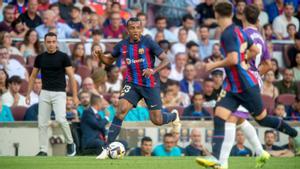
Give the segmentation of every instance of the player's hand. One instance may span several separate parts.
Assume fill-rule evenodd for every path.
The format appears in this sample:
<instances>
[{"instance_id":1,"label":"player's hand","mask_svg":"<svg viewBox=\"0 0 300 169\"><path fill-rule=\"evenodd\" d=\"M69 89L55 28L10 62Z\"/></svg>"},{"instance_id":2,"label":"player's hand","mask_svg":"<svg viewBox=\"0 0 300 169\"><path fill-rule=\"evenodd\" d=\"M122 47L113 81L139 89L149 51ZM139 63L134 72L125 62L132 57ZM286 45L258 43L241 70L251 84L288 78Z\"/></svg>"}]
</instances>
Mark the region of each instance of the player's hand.
<instances>
[{"instance_id":1,"label":"player's hand","mask_svg":"<svg viewBox=\"0 0 300 169\"><path fill-rule=\"evenodd\" d=\"M30 95L27 95L25 99L26 104L29 105L30 103Z\"/></svg>"},{"instance_id":2,"label":"player's hand","mask_svg":"<svg viewBox=\"0 0 300 169\"><path fill-rule=\"evenodd\" d=\"M212 69L213 71L213 63L209 62L211 63L207 63L202 66L204 66L204 70L207 72L211 71Z\"/></svg>"},{"instance_id":3,"label":"player's hand","mask_svg":"<svg viewBox=\"0 0 300 169\"><path fill-rule=\"evenodd\" d=\"M143 73L142 75L148 78L155 73L153 69L145 69L144 68Z\"/></svg>"}]
</instances>

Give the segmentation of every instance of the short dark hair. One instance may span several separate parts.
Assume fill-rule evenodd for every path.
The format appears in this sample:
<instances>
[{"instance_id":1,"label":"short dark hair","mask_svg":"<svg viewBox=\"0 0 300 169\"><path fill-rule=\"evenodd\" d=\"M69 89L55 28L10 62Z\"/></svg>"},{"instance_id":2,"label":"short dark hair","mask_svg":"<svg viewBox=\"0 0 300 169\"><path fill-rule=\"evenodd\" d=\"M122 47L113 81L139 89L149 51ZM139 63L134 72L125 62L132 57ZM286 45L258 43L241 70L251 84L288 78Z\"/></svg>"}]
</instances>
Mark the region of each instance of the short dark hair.
<instances>
[{"instance_id":1,"label":"short dark hair","mask_svg":"<svg viewBox=\"0 0 300 169\"><path fill-rule=\"evenodd\" d=\"M83 12L81 13L86 13L91 14L92 12L91 8L87 6L84 6L81 11Z\"/></svg>"},{"instance_id":2,"label":"short dark hair","mask_svg":"<svg viewBox=\"0 0 300 169\"><path fill-rule=\"evenodd\" d=\"M287 29L289 29L289 27L293 27L292 26L296 28L296 25L292 23L290 23L287 25Z\"/></svg>"},{"instance_id":3,"label":"short dark hair","mask_svg":"<svg viewBox=\"0 0 300 169\"><path fill-rule=\"evenodd\" d=\"M246 0L236 0L236 4L241 3L247 3Z\"/></svg>"},{"instance_id":4,"label":"short dark hair","mask_svg":"<svg viewBox=\"0 0 300 169\"><path fill-rule=\"evenodd\" d=\"M219 2L215 4L214 8L215 12L219 14L220 16L231 17L233 12L233 7L231 3L226 1L222 1L224 2Z\"/></svg>"},{"instance_id":5,"label":"short dark hair","mask_svg":"<svg viewBox=\"0 0 300 169\"><path fill-rule=\"evenodd\" d=\"M14 6L10 4L9 4L3 8L3 16L5 14L6 10L13 10L14 8Z\"/></svg>"},{"instance_id":6,"label":"short dark hair","mask_svg":"<svg viewBox=\"0 0 300 169\"><path fill-rule=\"evenodd\" d=\"M265 136L270 133L276 135L274 131L275 130L267 130L264 132L264 136Z\"/></svg>"},{"instance_id":7,"label":"short dark hair","mask_svg":"<svg viewBox=\"0 0 300 169\"><path fill-rule=\"evenodd\" d=\"M93 94L91 96L90 103L91 105L95 105L99 103L98 102L102 100L102 99L99 95Z\"/></svg>"},{"instance_id":8,"label":"short dark hair","mask_svg":"<svg viewBox=\"0 0 300 169\"><path fill-rule=\"evenodd\" d=\"M203 83L208 82L214 82L213 79L208 77L209 78L205 78L203 82Z\"/></svg>"},{"instance_id":9,"label":"short dark hair","mask_svg":"<svg viewBox=\"0 0 300 169\"><path fill-rule=\"evenodd\" d=\"M15 75L13 76L8 79L8 84L17 83L17 84L21 84L22 82L22 80L19 76Z\"/></svg>"},{"instance_id":10,"label":"short dark hair","mask_svg":"<svg viewBox=\"0 0 300 169\"><path fill-rule=\"evenodd\" d=\"M167 86L172 86L177 85L175 86L180 86L180 83L178 81L174 80L170 80L167 82Z\"/></svg>"},{"instance_id":11,"label":"short dark hair","mask_svg":"<svg viewBox=\"0 0 300 169\"><path fill-rule=\"evenodd\" d=\"M171 133L166 133L163 137L165 141L166 136L167 137L173 137L175 136Z\"/></svg>"},{"instance_id":12,"label":"short dark hair","mask_svg":"<svg viewBox=\"0 0 300 169\"><path fill-rule=\"evenodd\" d=\"M194 100L196 96L201 95L199 96L204 96L202 92L195 92L191 99L192 103L193 101Z\"/></svg>"},{"instance_id":13,"label":"short dark hair","mask_svg":"<svg viewBox=\"0 0 300 169\"><path fill-rule=\"evenodd\" d=\"M79 7L75 6L72 6L71 8L71 12L72 10L76 10L80 12L81 11Z\"/></svg>"},{"instance_id":14,"label":"short dark hair","mask_svg":"<svg viewBox=\"0 0 300 169\"><path fill-rule=\"evenodd\" d=\"M67 92L66 95L68 97L73 97L73 94L71 92Z\"/></svg>"},{"instance_id":15,"label":"short dark hair","mask_svg":"<svg viewBox=\"0 0 300 169\"><path fill-rule=\"evenodd\" d=\"M169 50L171 47L171 45L169 41L164 39L165 40L160 40L158 43L161 48L167 47ZM165 46L166 45L168 46Z\"/></svg>"},{"instance_id":16,"label":"short dark hair","mask_svg":"<svg viewBox=\"0 0 300 169\"><path fill-rule=\"evenodd\" d=\"M133 17L129 19L126 24L127 28L129 26L130 22L140 22L141 24L141 22L137 17Z\"/></svg>"},{"instance_id":17,"label":"short dark hair","mask_svg":"<svg viewBox=\"0 0 300 169\"><path fill-rule=\"evenodd\" d=\"M142 12L139 12L139 14L138 12L136 16L137 18L141 16L145 16L147 19L147 17L146 13Z\"/></svg>"},{"instance_id":18,"label":"short dark hair","mask_svg":"<svg viewBox=\"0 0 300 169\"><path fill-rule=\"evenodd\" d=\"M18 17L18 18L14 20L11 24L12 28L16 29L16 26L20 23L22 23L22 21L21 17Z\"/></svg>"},{"instance_id":19,"label":"short dark hair","mask_svg":"<svg viewBox=\"0 0 300 169\"><path fill-rule=\"evenodd\" d=\"M266 29L269 27L270 27L272 28L272 24L268 23L264 25L263 26L264 31Z\"/></svg>"},{"instance_id":20,"label":"short dark hair","mask_svg":"<svg viewBox=\"0 0 300 169\"><path fill-rule=\"evenodd\" d=\"M142 144L145 142L152 142L152 139L150 137L146 136L142 138L141 143Z\"/></svg>"},{"instance_id":21,"label":"short dark hair","mask_svg":"<svg viewBox=\"0 0 300 169\"><path fill-rule=\"evenodd\" d=\"M117 5L121 10L121 4L118 2L114 1L113 3L112 1L111 7L115 5Z\"/></svg>"},{"instance_id":22,"label":"short dark hair","mask_svg":"<svg viewBox=\"0 0 300 169\"><path fill-rule=\"evenodd\" d=\"M259 14L260 13L259 9L256 5L252 4L250 5L248 5L245 7L244 14L247 21L248 22L251 24L256 24L258 20Z\"/></svg>"},{"instance_id":23,"label":"short dark hair","mask_svg":"<svg viewBox=\"0 0 300 169\"><path fill-rule=\"evenodd\" d=\"M54 4L50 4L48 8L49 9L53 8L54 7L59 7L58 3L52 3Z\"/></svg>"},{"instance_id":24,"label":"short dark hair","mask_svg":"<svg viewBox=\"0 0 300 169\"><path fill-rule=\"evenodd\" d=\"M189 49L195 46L199 47L199 46L196 42L192 41L188 41L190 42L186 43L186 47Z\"/></svg>"},{"instance_id":25,"label":"short dark hair","mask_svg":"<svg viewBox=\"0 0 300 169\"><path fill-rule=\"evenodd\" d=\"M161 20L166 20L168 19L164 16L157 16L155 19L155 23L156 23Z\"/></svg>"},{"instance_id":26,"label":"short dark hair","mask_svg":"<svg viewBox=\"0 0 300 169\"><path fill-rule=\"evenodd\" d=\"M194 18L191 14L187 14L182 17L182 21L184 22L188 20L194 20Z\"/></svg>"},{"instance_id":27,"label":"short dark hair","mask_svg":"<svg viewBox=\"0 0 300 169\"><path fill-rule=\"evenodd\" d=\"M103 32L99 29L96 29L92 30L92 36L98 35L102 36L103 34Z\"/></svg>"},{"instance_id":28,"label":"short dark hair","mask_svg":"<svg viewBox=\"0 0 300 169\"><path fill-rule=\"evenodd\" d=\"M201 30L201 29L205 28L209 31L210 28L207 26L203 24L199 26L199 30Z\"/></svg>"},{"instance_id":29,"label":"short dark hair","mask_svg":"<svg viewBox=\"0 0 300 169\"><path fill-rule=\"evenodd\" d=\"M44 37L44 39L45 41L47 37L56 37L57 39L57 35L56 34L52 32L48 32Z\"/></svg>"}]
</instances>

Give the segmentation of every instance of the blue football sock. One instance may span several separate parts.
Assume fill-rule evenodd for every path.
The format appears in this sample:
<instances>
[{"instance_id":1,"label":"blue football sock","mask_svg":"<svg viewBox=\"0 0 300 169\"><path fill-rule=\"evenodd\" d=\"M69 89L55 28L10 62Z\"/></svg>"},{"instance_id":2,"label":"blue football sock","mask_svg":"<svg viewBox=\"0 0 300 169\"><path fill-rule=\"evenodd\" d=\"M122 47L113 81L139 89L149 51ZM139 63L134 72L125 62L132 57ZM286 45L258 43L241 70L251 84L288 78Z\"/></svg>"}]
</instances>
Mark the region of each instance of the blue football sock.
<instances>
[{"instance_id":1,"label":"blue football sock","mask_svg":"<svg viewBox=\"0 0 300 169\"><path fill-rule=\"evenodd\" d=\"M165 112L162 111L163 124L167 124L175 120L177 115L175 113L171 113Z\"/></svg>"},{"instance_id":2,"label":"blue football sock","mask_svg":"<svg viewBox=\"0 0 300 169\"><path fill-rule=\"evenodd\" d=\"M108 143L111 143L115 141L120 132L123 120L121 120L116 117L114 117L114 118L109 129L108 134Z\"/></svg>"},{"instance_id":3,"label":"blue football sock","mask_svg":"<svg viewBox=\"0 0 300 169\"><path fill-rule=\"evenodd\" d=\"M216 116L214 118L214 132L212 140L212 151L215 158L219 159L222 145L224 140L225 130L225 121L222 119Z\"/></svg>"},{"instance_id":4,"label":"blue football sock","mask_svg":"<svg viewBox=\"0 0 300 169\"><path fill-rule=\"evenodd\" d=\"M262 126L269 127L282 132L290 136L291 137L296 137L297 135L297 130L296 130L293 128L283 120L278 118L279 117L267 116L264 119L260 120L256 120L258 124L260 124Z\"/></svg>"}]
</instances>

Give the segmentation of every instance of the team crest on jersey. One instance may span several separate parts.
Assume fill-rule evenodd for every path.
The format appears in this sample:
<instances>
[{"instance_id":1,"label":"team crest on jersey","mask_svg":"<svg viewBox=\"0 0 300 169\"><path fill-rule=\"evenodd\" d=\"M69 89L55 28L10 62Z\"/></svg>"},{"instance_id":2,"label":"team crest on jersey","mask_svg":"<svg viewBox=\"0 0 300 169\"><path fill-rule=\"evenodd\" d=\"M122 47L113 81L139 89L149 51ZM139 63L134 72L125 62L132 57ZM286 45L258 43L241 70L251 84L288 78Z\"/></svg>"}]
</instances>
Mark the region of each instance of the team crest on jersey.
<instances>
[{"instance_id":1,"label":"team crest on jersey","mask_svg":"<svg viewBox=\"0 0 300 169\"><path fill-rule=\"evenodd\" d=\"M247 42L243 42L245 43L242 43L240 47L240 51L241 53L245 53L246 50L248 46Z\"/></svg>"},{"instance_id":2,"label":"team crest on jersey","mask_svg":"<svg viewBox=\"0 0 300 169\"><path fill-rule=\"evenodd\" d=\"M139 54L144 54L144 49L142 48L141 47L138 51Z\"/></svg>"},{"instance_id":3,"label":"team crest on jersey","mask_svg":"<svg viewBox=\"0 0 300 169\"><path fill-rule=\"evenodd\" d=\"M126 64L129 65L131 64L131 59L126 58Z\"/></svg>"}]
</instances>

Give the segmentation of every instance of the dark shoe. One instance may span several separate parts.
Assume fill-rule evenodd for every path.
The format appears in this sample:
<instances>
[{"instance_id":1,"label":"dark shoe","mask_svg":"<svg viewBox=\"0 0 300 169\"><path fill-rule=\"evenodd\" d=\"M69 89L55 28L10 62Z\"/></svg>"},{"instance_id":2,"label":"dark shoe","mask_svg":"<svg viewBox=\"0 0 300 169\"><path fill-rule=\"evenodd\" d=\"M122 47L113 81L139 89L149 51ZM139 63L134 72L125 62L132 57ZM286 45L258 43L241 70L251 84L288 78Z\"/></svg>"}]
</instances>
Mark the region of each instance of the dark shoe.
<instances>
[{"instance_id":1,"label":"dark shoe","mask_svg":"<svg viewBox=\"0 0 300 169\"><path fill-rule=\"evenodd\" d=\"M48 153L41 151L35 156L47 156L47 154Z\"/></svg>"},{"instance_id":2,"label":"dark shoe","mask_svg":"<svg viewBox=\"0 0 300 169\"><path fill-rule=\"evenodd\" d=\"M73 142L72 144L67 144L67 156L75 156L76 154L76 146Z\"/></svg>"}]
</instances>

